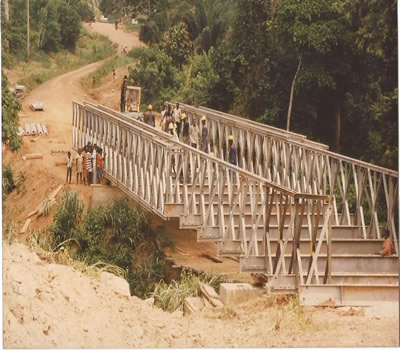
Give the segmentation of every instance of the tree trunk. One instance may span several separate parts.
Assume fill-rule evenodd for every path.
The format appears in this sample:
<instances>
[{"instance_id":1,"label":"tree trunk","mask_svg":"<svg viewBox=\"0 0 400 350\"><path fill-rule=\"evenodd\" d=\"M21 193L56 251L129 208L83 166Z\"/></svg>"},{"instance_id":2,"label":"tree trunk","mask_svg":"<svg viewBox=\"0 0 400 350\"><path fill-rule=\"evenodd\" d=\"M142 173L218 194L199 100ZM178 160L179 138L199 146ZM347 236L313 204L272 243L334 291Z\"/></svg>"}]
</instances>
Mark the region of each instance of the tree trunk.
<instances>
[{"instance_id":1,"label":"tree trunk","mask_svg":"<svg viewBox=\"0 0 400 350\"><path fill-rule=\"evenodd\" d=\"M5 14L6 20L9 21L9 2L8 0L4 0L4 4Z\"/></svg>"},{"instance_id":2,"label":"tree trunk","mask_svg":"<svg viewBox=\"0 0 400 350\"><path fill-rule=\"evenodd\" d=\"M337 153L340 153L340 144L341 126L341 111L340 104L337 105L336 118L336 139L335 137L336 143L335 147Z\"/></svg>"},{"instance_id":3,"label":"tree trunk","mask_svg":"<svg viewBox=\"0 0 400 350\"><path fill-rule=\"evenodd\" d=\"M302 60L302 56L301 54L299 61L297 69L292 82L290 94L289 104L287 118L287 123L286 130L289 131L290 127L290 123L292 108L294 92L295 85L299 72L301 68Z\"/></svg>"},{"instance_id":4,"label":"tree trunk","mask_svg":"<svg viewBox=\"0 0 400 350\"><path fill-rule=\"evenodd\" d=\"M30 58L30 26L29 22L30 18L29 12L29 0L27 0L27 6L26 4L27 10L27 58L28 62Z\"/></svg>"},{"instance_id":5,"label":"tree trunk","mask_svg":"<svg viewBox=\"0 0 400 350\"><path fill-rule=\"evenodd\" d=\"M151 0L148 0L148 13L150 17L151 7Z\"/></svg>"}]
</instances>

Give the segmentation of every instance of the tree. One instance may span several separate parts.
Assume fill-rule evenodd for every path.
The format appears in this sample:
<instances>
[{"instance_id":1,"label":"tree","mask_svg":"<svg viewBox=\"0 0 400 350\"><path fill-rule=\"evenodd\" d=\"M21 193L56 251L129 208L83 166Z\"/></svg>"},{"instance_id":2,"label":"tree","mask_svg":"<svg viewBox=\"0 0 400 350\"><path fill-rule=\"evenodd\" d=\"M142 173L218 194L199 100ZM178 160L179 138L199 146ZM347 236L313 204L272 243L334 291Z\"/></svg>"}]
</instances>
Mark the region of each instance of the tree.
<instances>
[{"instance_id":1,"label":"tree","mask_svg":"<svg viewBox=\"0 0 400 350\"><path fill-rule=\"evenodd\" d=\"M213 49L211 49L208 54L204 53L200 55L196 55L190 59L189 63L185 67L184 72L185 76L185 80L184 84L178 93L179 99L186 103L194 105L201 105L206 106L211 104L214 98L213 91L215 84L219 81L219 77L215 71L212 65L211 55L213 54Z\"/></svg>"},{"instance_id":2,"label":"tree","mask_svg":"<svg viewBox=\"0 0 400 350\"><path fill-rule=\"evenodd\" d=\"M181 22L176 25L170 28L164 36L164 40L160 46L172 59L172 62L181 70L184 63L186 63L193 52L193 45L190 40L189 35L186 24Z\"/></svg>"},{"instance_id":3,"label":"tree","mask_svg":"<svg viewBox=\"0 0 400 350\"><path fill-rule=\"evenodd\" d=\"M191 40L194 44L195 52L199 54L206 51L206 54L211 47L217 47L226 37L228 33L230 16L232 5L230 0L212 1L214 0L194 0L190 1L192 6L183 13L182 20L186 23Z\"/></svg>"},{"instance_id":4,"label":"tree","mask_svg":"<svg viewBox=\"0 0 400 350\"><path fill-rule=\"evenodd\" d=\"M165 101L171 100L172 97L175 96L181 84L181 80L178 74L178 71L172 63L172 58L170 57L156 45L145 48L137 49L133 51L133 56L138 59L135 68L129 68L130 77L134 79L135 83L142 87L142 99L144 104L151 104L156 108L161 108Z\"/></svg>"},{"instance_id":5,"label":"tree","mask_svg":"<svg viewBox=\"0 0 400 350\"><path fill-rule=\"evenodd\" d=\"M6 76L2 71L2 143L9 145L12 151L16 151L19 150L22 144L22 140L20 136L18 136L18 113L22 107L20 103L9 90L9 84Z\"/></svg>"}]
</instances>

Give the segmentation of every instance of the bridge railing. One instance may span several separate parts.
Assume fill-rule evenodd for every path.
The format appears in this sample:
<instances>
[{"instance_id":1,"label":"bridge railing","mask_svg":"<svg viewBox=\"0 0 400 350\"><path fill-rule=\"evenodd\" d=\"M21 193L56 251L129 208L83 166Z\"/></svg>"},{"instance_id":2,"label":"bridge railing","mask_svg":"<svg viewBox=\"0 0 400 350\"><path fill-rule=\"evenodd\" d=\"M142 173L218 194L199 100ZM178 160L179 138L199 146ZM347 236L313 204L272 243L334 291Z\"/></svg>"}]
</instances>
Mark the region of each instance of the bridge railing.
<instances>
[{"instance_id":1,"label":"bridge railing","mask_svg":"<svg viewBox=\"0 0 400 350\"><path fill-rule=\"evenodd\" d=\"M200 239L224 242L240 248L236 253L241 254L241 270L246 271L263 271L277 276L295 273L306 283L319 282L318 266L321 255L320 249L323 244L329 246L331 237L330 224L332 216L331 196L300 194L255 175L179 142L174 141L170 135L104 107L89 103L81 104L73 102L73 147L77 149L82 147L88 142L95 143L105 150L105 175L117 183L119 187L148 209L165 218L175 212L181 219L182 223L197 229ZM306 237L310 243L309 269L303 269L303 264L299 249L300 235L304 234L302 228L305 224L308 229ZM325 275L328 282L330 277L330 249L327 248ZM277 248L271 249L271 240L277 240ZM251 213L251 223L245 222ZM273 215L278 222L272 223Z\"/></svg>"},{"instance_id":2,"label":"bridge railing","mask_svg":"<svg viewBox=\"0 0 400 350\"><path fill-rule=\"evenodd\" d=\"M186 113L190 122L196 118L201 129L200 117L206 114L210 140L209 149L217 158L228 160L228 151L227 140L229 135L233 135L238 155L238 166L243 169L297 192L333 196L333 205L334 225L354 225L358 227L358 235L363 238L381 238L382 231L385 227L389 230L398 254L398 235L397 231L398 215L397 197L398 193L398 172L344 156L329 151L325 145L310 141L299 135L210 109L202 107L198 108L184 104L180 104L182 111Z\"/></svg>"}]
</instances>

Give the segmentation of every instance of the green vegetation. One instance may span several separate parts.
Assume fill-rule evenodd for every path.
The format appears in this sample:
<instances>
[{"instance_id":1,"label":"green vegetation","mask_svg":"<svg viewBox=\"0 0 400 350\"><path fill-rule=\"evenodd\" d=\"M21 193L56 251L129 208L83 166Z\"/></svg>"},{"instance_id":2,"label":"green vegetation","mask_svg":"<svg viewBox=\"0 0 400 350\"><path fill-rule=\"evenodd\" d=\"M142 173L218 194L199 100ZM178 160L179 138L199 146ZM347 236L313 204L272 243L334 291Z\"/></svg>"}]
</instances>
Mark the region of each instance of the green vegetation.
<instances>
[{"instance_id":1,"label":"green vegetation","mask_svg":"<svg viewBox=\"0 0 400 350\"><path fill-rule=\"evenodd\" d=\"M97 34L90 34L83 28L74 53L65 50L57 53L47 54L43 52L33 52L32 57L32 63L21 65L23 76L17 83L24 85L30 90L50 79L67 72L78 68L87 64L101 60L114 54L111 42L108 38Z\"/></svg>"},{"instance_id":2,"label":"green vegetation","mask_svg":"<svg viewBox=\"0 0 400 350\"><path fill-rule=\"evenodd\" d=\"M83 202L79 200L78 196L76 192L69 192L65 191L61 201L57 207L56 212L54 217L54 221L50 229L54 237L53 246L54 247L69 239L73 238L74 232L81 218L83 211L84 206Z\"/></svg>"},{"instance_id":3,"label":"green vegetation","mask_svg":"<svg viewBox=\"0 0 400 350\"><path fill-rule=\"evenodd\" d=\"M12 164L8 164L3 166L2 173L2 197L4 201L5 197L15 189L19 192L21 190L25 188L25 174L21 171L15 179L15 177L14 170L11 165Z\"/></svg>"},{"instance_id":4,"label":"green vegetation","mask_svg":"<svg viewBox=\"0 0 400 350\"><path fill-rule=\"evenodd\" d=\"M143 88L143 104L152 104L159 109L165 100L179 100L183 102L203 105L304 134L311 139L328 144L332 149L350 156L391 168L397 169L398 142L397 127L397 22L396 1L371 0L340 3L332 0L279 1L267 0L244 0L234 1L188 0L179 2L171 0L153 2L148 17L142 20L140 38L150 46L135 53L138 62L135 69L130 70L131 77ZM131 1L121 1L132 15ZM178 47L175 42L177 31L181 37Z\"/></svg>"},{"instance_id":5,"label":"green vegetation","mask_svg":"<svg viewBox=\"0 0 400 350\"><path fill-rule=\"evenodd\" d=\"M18 113L22 108L21 104L17 98L11 93L9 89L9 85L7 77L2 72L2 143L8 145L13 152L19 150L22 144L22 140L20 136L18 136L18 130L17 126L18 120Z\"/></svg>"},{"instance_id":6,"label":"green vegetation","mask_svg":"<svg viewBox=\"0 0 400 350\"><path fill-rule=\"evenodd\" d=\"M87 264L92 265L98 264L116 266L122 271L130 286L131 294L144 298L154 290L154 285L164 278L165 257L163 252L159 250L155 241L157 237L151 230L149 217L144 211L125 200L117 200L107 207L89 208L86 215L82 218L83 206L75 192L65 192L62 200L56 209L53 223L49 229L50 237L49 244L50 250L54 251L62 245L69 248L76 259L83 261Z\"/></svg>"},{"instance_id":7,"label":"green vegetation","mask_svg":"<svg viewBox=\"0 0 400 350\"><path fill-rule=\"evenodd\" d=\"M94 21L94 16L93 7L88 0L76 0L72 1L62 0L30 0L29 14L30 24L30 43L31 51L44 52L57 52L61 50L69 50L74 51L80 34L81 26L81 21ZM23 0L8 1L9 9L9 17L5 16L4 2L2 2L2 40L3 50L6 54L16 56L19 60L28 58L26 49L27 41L27 15L26 6L27 2Z\"/></svg>"},{"instance_id":8,"label":"green vegetation","mask_svg":"<svg viewBox=\"0 0 400 350\"><path fill-rule=\"evenodd\" d=\"M201 283L207 283L218 292L220 284L224 281L223 276L219 275L210 275L202 274L198 276L194 275L192 271L187 269L183 269L179 281L173 281L169 285L164 282L157 284L153 295L155 302L155 304L164 310L172 312L178 309L182 310L185 297L198 296L202 295L200 289Z\"/></svg>"}]
</instances>

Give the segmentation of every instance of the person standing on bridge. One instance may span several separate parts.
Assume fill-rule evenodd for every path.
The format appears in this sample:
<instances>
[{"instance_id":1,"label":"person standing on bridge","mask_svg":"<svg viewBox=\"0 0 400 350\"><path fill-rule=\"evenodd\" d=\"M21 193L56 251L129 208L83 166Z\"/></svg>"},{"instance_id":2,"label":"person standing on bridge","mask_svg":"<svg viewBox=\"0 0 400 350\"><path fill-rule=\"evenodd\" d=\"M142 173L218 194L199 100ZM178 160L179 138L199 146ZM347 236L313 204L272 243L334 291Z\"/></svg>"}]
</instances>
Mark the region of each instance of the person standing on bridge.
<instances>
[{"instance_id":1,"label":"person standing on bridge","mask_svg":"<svg viewBox=\"0 0 400 350\"><path fill-rule=\"evenodd\" d=\"M182 122L182 139L183 143L188 144L189 144L189 123L187 119L187 117L185 113L182 113L181 118Z\"/></svg>"},{"instance_id":2,"label":"person standing on bridge","mask_svg":"<svg viewBox=\"0 0 400 350\"><path fill-rule=\"evenodd\" d=\"M152 111L152 105L148 105L148 110L145 115L144 118L144 122L149 125L155 127L155 119L154 115Z\"/></svg>"},{"instance_id":3,"label":"person standing on bridge","mask_svg":"<svg viewBox=\"0 0 400 350\"><path fill-rule=\"evenodd\" d=\"M169 127L170 123L174 123L174 122L172 115L171 106L172 105L168 104L167 111L165 113L166 123L164 132L169 132Z\"/></svg>"},{"instance_id":4,"label":"person standing on bridge","mask_svg":"<svg viewBox=\"0 0 400 350\"><path fill-rule=\"evenodd\" d=\"M125 112L126 97L127 83L127 75L125 75L123 79L123 81L121 87L121 91L120 106L120 110L121 112Z\"/></svg>"},{"instance_id":5,"label":"person standing on bridge","mask_svg":"<svg viewBox=\"0 0 400 350\"><path fill-rule=\"evenodd\" d=\"M228 138L228 143L229 151L228 160L230 164L237 166L237 154L235 145L233 143L233 135L230 135Z\"/></svg>"},{"instance_id":6,"label":"person standing on bridge","mask_svg":"<svg viewBox=\"0 0 400 350\"><path fill-rule=\"evenodd\" d=\"M201 119L202 124L201 139L201 151L208 153L209 135L207 126L206 121L207 123L207 119L205 115L203 115Z\"/></svg>"},{"instance_id":7,"label":"person standing on bridge","mask_svg":"<svg viewBox=\"0 0 400 350\"><path fill-rule=\"evenodd\" d=\"M69 151L68 150L68 154L66 159L67 171L66 183L68 184L68 176L69 178L69 184L71 184L72 171L73 159L71 156L71 152Z\"/></svg>"},{"instance_id":8,"label":"person standing on bridge","mask_svg":"<svg viewBox=\"0 0 400 350\"><path fill-rule=\"evenodd\" d=\"M193 116L192 120L192 124L189 129L189 131L190 145L195 148L199 147L198 146L199 136L199 128L197 124L197 120L196 117Z\"/></svg>"},{"instance_id":9,"label":"person standing on bridge","mask_svg":"<svg viewBox=\"0 0 400 350\"><path fill-rule=\"evenodd\" d=\"M88 181L88 183L89 187L92 183L93 166L92 151L92 146L88 146L87 148L86 161L86 167L88 175L87 177Z\"/></svg>"},{"instance_id":10,"label":"person standing on bridge","mask_svg":"<svg viewBox=\"0 0 400 350\"><path fill-rule=\"evenodd\" d=\"M76 166L77 172L76 177L76 181L77 185L79 182L79 178L80 178L80 182L82 185L83 179L82 181L83 165L83 161L82 150L80 149L78 150L78 154L76 157Z\"/></svg>"},{"instance_id":11,"label":"person standing on bridge","mask_svg":"<svg viewBox=\"0 0 400 350\"><path fill-rule=\"evenodd\" d=\"M170 123L169 126L169 132L172 136L173 134L173 138L175 141L179 141L179 138L176 132L176 130L174 126L174 123Z\"/></svg>"},{"instance_id":12,"label":"person standing on bridge","mask_svg":"<svg viewBox=\"0 0 400 350\"><path fill-rule=\"evenodd\" d=\"M96 161L97 175L97 183L99 184L101 183L101 179L104 166L103 153L103 151L101 147L98 152Z\"/></svg>"},{"instance_id":13,"label":"person standing on bridge","mask_svg":"<svg viewBox=\"0 0 400 350\"><path fill-rule=\"evenodd\" d=\"M174 121L176 125L176 132L178 136L178 138L180 137L181 119L181 112L182 114L180 107L179 108L179 103L176 103L176 106L173 111L173 115Z\"/></svg>"}]
</instances>

